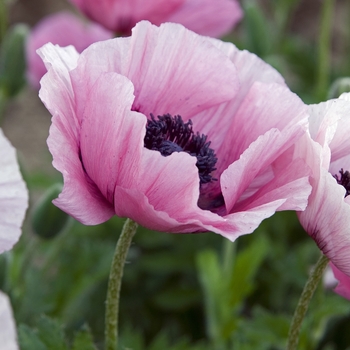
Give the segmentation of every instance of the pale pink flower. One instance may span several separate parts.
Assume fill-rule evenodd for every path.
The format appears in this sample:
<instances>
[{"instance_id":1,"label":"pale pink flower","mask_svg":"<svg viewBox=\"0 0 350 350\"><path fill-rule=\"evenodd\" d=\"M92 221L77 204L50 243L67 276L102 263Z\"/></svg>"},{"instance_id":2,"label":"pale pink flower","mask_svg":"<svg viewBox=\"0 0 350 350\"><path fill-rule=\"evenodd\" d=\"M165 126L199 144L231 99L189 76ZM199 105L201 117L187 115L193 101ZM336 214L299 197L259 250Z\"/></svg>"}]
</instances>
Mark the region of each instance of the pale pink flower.
<instances>
[{"instance_id":1,"label":"pale pink flower","mask_svg":"<svg viewBox=\"0 0 350 350\"><path fill-rule=\"evenodd\" d=\"M272 215L277 210L304 210L311 189L308 180L309 170L302 160L293 156L294 145L305 132L307 125L307 107L285 85L280 75L273 69L254 55L238 49L232 44L200 36L176 24L168 23L157 27L147 22L140 22L134 29L131 37L114 39L94 44L79 55L73 47L63 48L47 45L39 51L49 70L43 78L39 96L53 115L48 144L53 157L53 164L64 176L64 189L54 204L84 224L100 224L115 214L121 217L128 217L153 230L182 233L212 231L234 240L239 236L253 231L262 220Z\"/></svg>"},{"instance_id":2,"label":"pale pink flower","mask_svg":"<svg viewBox=\"0 0 350 350\"><path fill-rule=\"evenodd\" d=\"M86 16L107 28L114 31L128 36L136 23L142 20L147 20L157 25L166 22L180 23L199 34L218 37L228 33L237 23L242 18L243 12L237 0L149 0L145 1L133 0L71 0Z\"/></svg>"},{"instance_id":3,"label":"pale pink flower","mask_svg":"<svg viewBox=\"0 0 350 350\"><path fill-rule=\"evenodd\" d=\"M1 292L0 293L0 339L1 349L6 350L18 350L19 348L17 344L17 335L16 328L11 306L10 301L7 295Z\"/></svg>"},{"instance_id":4,"label":"pale pink flower","mask_svg":"<svg viewBox=\"0 0 350 350\"><path fill-rule=\"evenodd\" d=\"M74 15L67 12L61 12L46 17L39 22L32 30L27 38L26 47L27 69L27 75L29 83L38 90L40 86L39 82L42 76L46 73L46 69L42 61L35 51L49 42L63 46L73 45L78 52L82 52L88 46L95 42L112 38L113 34L97 24L89 23L85 23L80 19Z\"/></svg>"},{"instance_id":5,"label":"pale pink flower","mask_svg":"<svg viewBox=\"0 0 350 350\"><path fill-rule=\"evenodd\" d=\"M310 106L310 137L305 137L303 142L299 143L300 149L300 154L304 154L313 172L310 181L313 187L306 210L298 215L303 227L314 240L322 251L340 272L350 277L350 197L348 196L350 188L350 150L350 94L343 94L340 98ZM342 284L345 278L338 279Z\"/></svg>"},{"instance_id":6,"label":"pale pink flower","mask_svg":"<svg viewBox=\"0 0 350 350\"><path fill-rule=\"evenodd\" d=\"M16 151L5 137L0 128L0 253L11 249L18 240L21 233L21 227L28 204L28 193L24 182L20 173L16 157Z\"/></svg>"}]
</instances>

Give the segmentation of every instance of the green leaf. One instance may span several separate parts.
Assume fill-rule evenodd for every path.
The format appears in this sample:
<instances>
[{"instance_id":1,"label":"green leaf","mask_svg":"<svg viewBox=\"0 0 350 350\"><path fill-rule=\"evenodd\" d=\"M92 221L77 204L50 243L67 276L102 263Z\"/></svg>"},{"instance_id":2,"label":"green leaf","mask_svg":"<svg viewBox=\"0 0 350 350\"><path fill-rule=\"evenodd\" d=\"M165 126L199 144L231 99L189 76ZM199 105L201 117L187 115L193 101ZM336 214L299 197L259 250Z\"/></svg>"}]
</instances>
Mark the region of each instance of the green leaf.
<instances>
[{"instance_id":1,"label":"green leaf","mask_svg":"<svg viewBox=\"0 0 350 350\"><path fill-rule=\"evenodd\" d=\"M72 350L94 350L98 349L94 346L93 339L90 329L87 327L83 327L86 328L78 332L75 336L72 347Z\"/></svg>"},{"instance_id":2,"label":"green leaf","mask_svg":"<svg viewBox=\"0 0 350 350\"><path fill-rule=\"evenodd\" d=\"M238 253L234 266L233 273L230 283L229 290L231 291L230 306L234 307L240 304L243 300L246 297L253 291L254 283L254 278L261 264L268 252L269 246L268 241L260 231L259 235L255 235L254 239L248 247Z\"/></svg>"},{"instance_id":3,"label":"green leaf","mask_svg":"<svg viewBox=\"0 0 350 350\"><path fill-rule=\"evenodd\" d=\"M50 318L46 316L41 316L39 320L37 325L38 331L38 335L42 342L46 345L49 350L68 350L62 326L59 322Z\"/></svg>"},{"instance_id":4,"label":"green leaf","mask_svg":"<svg viewBox=\"0 0 350 350\"><path fill-rule=\"evenodd\" d=\"M268 29L268 25L269 23L261 9L259 5L253 0L249 1L246 1L244 8L245 13L244 20L244 24L245 30L247 37L247 43L248 49L256 54L261 57L265 56L269 54L271 49L271 43L272 39Z\"/></svg>"},{"instance_id":5,"label":"green leaf","mask_svg":"<svg viewBox=\"0 0 350 350\"><path fill-rule=\"evenodd\" d=\"M21 324L18 328L18 337L20 348L22 350L49 350L46 345L42 342L36 332L29 327L25 325Z\"/></svg>"}]
</instances>

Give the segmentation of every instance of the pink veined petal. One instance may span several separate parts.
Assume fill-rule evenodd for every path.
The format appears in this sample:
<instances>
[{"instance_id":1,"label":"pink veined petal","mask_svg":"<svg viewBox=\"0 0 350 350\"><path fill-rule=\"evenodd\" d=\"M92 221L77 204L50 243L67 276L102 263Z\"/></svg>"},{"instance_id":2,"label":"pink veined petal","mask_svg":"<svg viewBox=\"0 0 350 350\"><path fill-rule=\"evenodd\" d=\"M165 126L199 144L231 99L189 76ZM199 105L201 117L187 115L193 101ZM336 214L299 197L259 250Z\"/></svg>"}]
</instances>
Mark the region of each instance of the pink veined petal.
<instances>
[{"instance_id":1,"label":"pink veined petal","mask_svg":"<svg viewBox=\"0 0 350 350\"><path fill-rule=\"evenodd\" d=\"M276 83L285 86L284 80L280 74L273 68L254 54L247 51L239 51L233 44L214 39L209 39L213 45L220 49L223 53L229 57L236 67L240 85L238 90L233 99L226 103L224 103L202 112L192 118L196 130L208 135L208 139L211 140L212 144L215 149L220 145L225 138L228 126L234 122L234 117L253 85L258 82L265 83ZM278 99L272 98L272 101L278 101ZM298 101L297 105L300 105L300 101Z\"/></svg>"},{"instance_id":2,"label":"pink veined petal","mask_svg":"<svg viewBox=\"0 0 350 350\"><path fill-rule=\"evenodd\" d=\"M124 34L129 34L130 30L138 22L142 20L148 20L156 24L159 24L166 21L166 18L182 4L184 0L146 0L101 0L97 2L94 0L69 0L73 3L84 13L90 18L107 28L113 31L120 32Z\"/></svg>"},{"instance_id":3,"label":"pink veined petal","mask_svg":"<svg viewBox=\"0 0 350 350\"><path fill-rule=\"evenodd\" d=\"M237 91L238 85L236 70L231 61L206 38L199 36L179 25L169 23L156 27L144 21L136 25L130 38L110 40L92 45L82 53L77 70L73 73L75 91L81 90L83 84L91 86L100 74L106 72L116 72L125 76L133 82L135 90L135 101L132 109L144 113L148 118L151 112L156 115L171 114L180 114L185 121L200 111L212 106L231 99ZM81 105L77 110L81 112L85 103L84 98L80 96Z\"/></svg>"},{"instance_id":4,"label":"pink veined petal","mask_svg":"<svg viewBox=\"0 0 350 350\"><path fill-rule=\"evenodd\" d=\"M219 37L229 33L232 29L243 16L243 12L239 4L236 0L186 0L180 8L172 13L166 21L183 24L187 28L199 34L214 37Z\"/></svg>"},{"instance_id":5,"label":"pink veined petal","mask_svg":"<svg viewBox=\"0 0 350 350\"><path fill-rule=\"evenodd\" d=\"M36 25L30 33L27 39L26 44L27 72L28 79L32 86L38 89L40 86L39 82L41 78L47 71L42 61L36 52L40 47L49 42L63 46L73 45L79 53L91 44L97 41L109 39L113 37L113 34L97 24L92 24L83 23L81 19L67 12L61 12L46 17Z\"/></svg>"},{"instance_id":6,"label":"pink veined petal","mask_svg":"<svg viewBox=\"0 0 350 350\"><path fill-rule=\"evenodd\" d=\"M167 157L161 156L159 152L144 149L138 177L133 186L128 189L116 187L115 208L117 215L129 217L146 226L153 229L176 233L181 233L214 231L219 233L234 230L235 224L228 221L224 218L209 211L201 210L197 204L199 193L199 184L198 171L195 165L197 159L184 153L174 153Z\"/></svg>"},{"instance_id":7,"label":"pink veined petal","mask_svg":"<svg viewBox=\"0 0 350 350\"><path fill-rule=\"evenodd\" d=\"M349 155L350 142L348 136L350 132L349 122L350 108L350 104L348 101L340 99L335 99L315 105L311 105L309 108L310 116L309 120L311 137L323 147L322 161L323 167L327 169L330 164L330 160L332 163ZM337 172L341 167L345 167L345 164L335 171Z\"/></svg>"},{"instance_id":8,"label":"pink veined petal","mask_svg":"<svg viewBox=\"0 0 350 350\"><path fill-rule=\"evenodd\" d=\"M64 185L62 193L53 202L56 206L84 224L91 225L98 224L106 221L114 215L113 207L108 203L94 183L87 176L82 166L79 154L78 142L67 129L66 121L59 115L54 115L52 119L52 124L50 128L50 134L47 141L49 149L53 157L53 166L62 173L64 181Z\"/></svg>"},{"instance_id":9,"label":"pink veined petal","mask_svg":"<svg viewBox=\"0 0 350 350\"><path fill-rule=\"evenodd\" d=\"M336 267L350 276L350 206L344 200L345 189L340 185L338 185L336 181L329 172L322 168L319 180L312 178L310 179L313 189L309 199L309 203L305 211L298 213L300 222L308 233L315 241L324 254L333 262Z\"/></svg>"},{"instance_id":10,"label":"pink veined petal","mask_svg":"<svg viewBox=\"0 0 350 350\"><path fill-rule=\"evenodd\" d=\"M218 121L218 125L212 125L212 129L208 130L208 139L212 142L211 147L215 150L218 157L217 170L218 176L231 164L238 159L249 146L253 142L261 135L274 128L278 128L282 133L284 130L305 129L307 124L307 109L300 99L287 88L283 85L274 83L266 84L257 82L253 85L236 112L235 102L228 103L221 112L226 122L225 126ZM196 126L199 120L194 118L194 122ZM215 134L213 130L217 130ZM229 118L230 115L234 117Z\"/></svg>"},{"instance_id":11,"label":"pink veined petal","mask_svg":"<svg viewBox=\"0 0 350 350\"><path fill-rule=\"evenodd\" d=\"M268 203L254 208L250 210L246 210L241 212L236 212L226 215L225 218L228 222L234 223L235 229L230 231L226 230L220 234L225 237L231 241L235 241L239 237L243 235L251 233L260 225L263 220L270 217L285 203L285 199L278 199Z\"/></svg>"},{"instance_id":12,"label":"pink veined petal","mask_svg":"<svg viewBox=\"0 0 350 350\"><path fill-rule=\"evenodd\" d=\"M108 220L114 213L112 207L101 194L97 188L86 175L82 166L79 156L79 149L80 125L81 121L78 117L75 110L75 94L73 91L70 78L70 70L76 66L78 55L73 48L60 48L51 44L47 44L39 51L46 61L49 68L48 72L42 79L42 87L39 93L40 97L53 116L49 137L47 141L50 151L53 156L53 165L57 170L61 172L64 178L64 187L62 192L54 202L54 204L80 221L86 224L97 224Z\"/></svg>"},{"instance_id":13,"label":"pink veined petal","mask_svg":"<svg viewBox=\"0 0 350 350\"><path fill-rule=\"evenodd\" d=\"M272 129L261 136L254 142L249 147L241 156L238 160L231 164L222 174L220 180L222 193L225 199L226 209L229 214L234 209L236 204L239 199L249 187L253 180L275 161L279 156L296 142L304 130L295 128L288 132L282 133L278 130ZM302 171L299 175L298 171L294 172L288 171L289 176L288 179L283 178L287 183L309 175L303 166ZM305 206L308 193L311 192L306 180L304 191L301 192ZM289 195L293 199L292 192L286 194L283 190L286 201ZM277 177L276 180L280 187L282 185ZM269 200L273 201L277 199L273 197ZM300 195L297 191L295 194Z\"/></svg>"},{"instance_id":14,"label":"pink veined petal","mask_svg":"<svg viewBox=\"0 0 350 350\"><path fill-rule=\"evenodd\" d=\"M342 272L332 263L330 263L331 268L333 272L334 276L338 282L338 284L335 288L334 291L345 298L350 300L350 277Z\"/></svg>"},{"instance_id":15,"label":"pink veined petal","mask_svg":"<svg viewBox=\"0 0 350 350\"><path fill-rule=\"evenodd\" d=\"M132 83L125 77L115 73L105 73L100 76L90 91L87 92L88 97L82 124L80 145L83 165L88 175L98 187L104 196L113 206L114 200L114 188L118 186L130 188L133 183L133 179L138 176L140 160L144 146L144 140L147 118L141 114L130 110L134 99Z\"/></svg>"},{"instance_id":16,"label":"pink veined petal","mask_svg":"<svg viewBox=\"0 0 350 350\"><path fill-rule=\"evenodd\" d=\"M0 212L0 253L11 249L18 240L21 233L21 229L28 203L28 194L26 186L22 178L17 161L15 149L11 145L5 137L0 128Z\"/></svg>"},{"instance_id":17,"label":"pink veined petal","mask_svg":"<svg viewBox=\"0 0 350 350\"><path fill-rule=\"evenodd\" d=\"M11 306L10 301L7 295L1 292L0 293L0 341L1 347L5 350L18 350L19 348L17 342L17 338L15 321L13 315Z\"/></svg>"}]
</instances>

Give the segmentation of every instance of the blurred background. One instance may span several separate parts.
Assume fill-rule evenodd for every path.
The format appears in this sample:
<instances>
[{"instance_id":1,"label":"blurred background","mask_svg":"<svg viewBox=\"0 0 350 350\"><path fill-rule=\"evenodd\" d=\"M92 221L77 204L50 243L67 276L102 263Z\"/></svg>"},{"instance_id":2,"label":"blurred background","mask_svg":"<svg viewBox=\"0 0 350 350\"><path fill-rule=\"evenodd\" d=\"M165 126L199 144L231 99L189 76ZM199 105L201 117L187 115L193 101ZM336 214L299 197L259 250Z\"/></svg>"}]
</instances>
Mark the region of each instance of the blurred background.
<instances>
[{"instance_id":1,"label":"blurred background","mask_svg":"<svg viewBox=\"0 0 350 350\"><path fill-rule=\"evenodd\" d=\"M122 287L120 321L123 347L137 350L146 349L284 349L290 320L309 271L318 258L319 250L299 225L294 213L280 213L264 222L254 234L242 237L233 244L212 233L192 235L172 235L139 229L129 254ZM63 330L69 342L75 334L90 328L95 343L99 346L103 343L104 305L110 262L124 220L117 218L97 227L87 227L65 218L59 233L39 236L33 231L33 211L49 187L61 181L60 175L53 169L46 143L50 122L50 115L37 96L39 92L26 85L20 93L6 105L2 123L5 134L17 149L24 176L30 190L31 206L28 212L22 239L14 251L0 257L0 288L10 295L20 332L21 348L30 350L29 339L42 336L43 323L48 327L47 333L56 335ZM322 0L241 0L245 16L234 31L222 39L255 53L276 68L284 77L289 87L307 103L317 103L330 97L337 97L338 87L330 89L333 82L342 77L350 77L350 2L346 0L329 1L329 9ZM310 316L305 321L299 349L350 349L350 302L335 294L324 286L320 286L312 302ZM24 23L30 28L47 15L63 10L79 13L65 0L17 0L9 5L9 25Z\"/></svg>"}]
</instances>

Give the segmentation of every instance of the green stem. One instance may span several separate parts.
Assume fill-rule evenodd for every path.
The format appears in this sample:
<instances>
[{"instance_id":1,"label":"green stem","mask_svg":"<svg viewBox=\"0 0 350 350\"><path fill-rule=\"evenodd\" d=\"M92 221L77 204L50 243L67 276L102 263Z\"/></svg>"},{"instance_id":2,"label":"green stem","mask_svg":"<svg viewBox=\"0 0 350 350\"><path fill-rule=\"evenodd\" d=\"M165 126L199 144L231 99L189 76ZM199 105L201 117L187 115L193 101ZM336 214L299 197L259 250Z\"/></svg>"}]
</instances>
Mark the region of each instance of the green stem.
<instances>
[{"instance_id":1,"label":"green stem","mask_svg":"<svg viewBox=\"0 0 350 350\"><path fill-rule=\"evenodd\" d=\"M312 271L300 297L297 307L294 314L290 328L288 337L287 350L293 350L297 349L299 339L299 335L302 323L308 308L309 304L318 284L329 261L329 260L326 256L322 255L318 261L316 265Z\"/></svg>"},{"instance_id":2,"label":"green stem","mask_svg":"<svg viewBox=\"0 0 350 350\"><path fill-rule=\"evenodd\" d=\"M230 240L226 239L224 239L223 246L223 270L225 275L228 281L231 278L235 260L236 246L235 242L231 242Z\"/></svg>"},{"instance_id":3,"label":"green stem","mask_svg":"<svg viewBox=\"0 0 350 350\"><path fill-rule=\"evenodd\" d=\"M331 41L332 23L334 4L334 0L323 0L323 4L321 18L320 29L320 33L318 45L318 65L317 88L317 97L321 100L326 99L327 93L330 75L330 66L331 68L330 59L331 58L330 51Z\"/></svg>"},{"instance_id":4,"label":"green stem","mask_svg":"<svg viewBox=\"0 0 350 350\"><path fill-rule=\"evenodd\" d=\"M127 218L117 244L111 267L108 286L106 306L105 325L105 350L116 350L118 342L118 319L119 303L121 283L123 274L123 269L125 261L132 239L136 232L138 224Z\"/></svg>"}]
</instances>

